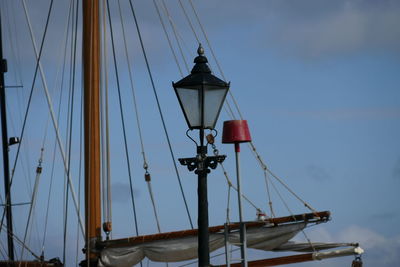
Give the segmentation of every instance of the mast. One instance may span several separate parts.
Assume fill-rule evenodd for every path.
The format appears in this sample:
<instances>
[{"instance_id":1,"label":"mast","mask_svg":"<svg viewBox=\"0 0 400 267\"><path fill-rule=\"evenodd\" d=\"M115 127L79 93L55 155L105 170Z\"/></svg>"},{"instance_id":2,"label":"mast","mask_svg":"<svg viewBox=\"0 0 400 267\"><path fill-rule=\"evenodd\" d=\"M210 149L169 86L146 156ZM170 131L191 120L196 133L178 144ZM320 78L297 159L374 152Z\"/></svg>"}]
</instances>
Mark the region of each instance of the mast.
<instances>
[{"instance_id":1,"label":"mast","mask_svg":"<svg viewBox=\"0 0 400 267\"><path fill-rule=\"evenodd\" d=\"M4 73L7 72L7 63L5 59L3 59L2 33L1 13L0 16L0 101L1 117L2 139L3 160L4 178L4 184L6 200L5 206L7 226L8 253L9 260L14 260L14 249L13 238L12 215L11 197L10 190L9 162L8 147L7 121L6 110L6 98L5 94Z\"/></svg>"},{"instance_id":2,"label":"mast","mask_svg":"<svg viewBox=\"0 0 400 267\"><path fill-rule=\"evenodd\" d=\"M87 264L96 262L97 255L91 252L91 248L94 248L95 242L101 239L101 212L100 189L100 114L99 110L100 104L99 90L100 86L100 42L99 19L99 0L86 0L81 3L83 3L83 62L84 84L84 112L85 168L85 217L86 227L86 256Z\"/></svg>"}]
</instances>

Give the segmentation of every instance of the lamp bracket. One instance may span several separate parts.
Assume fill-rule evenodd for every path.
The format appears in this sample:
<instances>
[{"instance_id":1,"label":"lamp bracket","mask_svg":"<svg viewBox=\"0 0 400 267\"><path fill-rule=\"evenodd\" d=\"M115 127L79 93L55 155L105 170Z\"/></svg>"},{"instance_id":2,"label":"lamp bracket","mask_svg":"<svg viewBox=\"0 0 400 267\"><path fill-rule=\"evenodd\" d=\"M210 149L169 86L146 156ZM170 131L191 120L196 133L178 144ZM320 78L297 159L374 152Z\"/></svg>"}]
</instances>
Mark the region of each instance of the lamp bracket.
<instances>
[{"instance_id":1,"label":"lamp bracket","mask_svg":"<svg viewBox=\"0 0 400 267\"><path fill-rule=\"evenodd\" d=\"M178 159L181 165L185 166L189 169L187 170L192 171L196 170L195 173L202 172L200 171L205 171L208 173L210 172L209 168L214 169L216 169L218 163L222 163L225 159L227 155L220 155L216 156L205 156L201 157L183 158Z\"/></svg>"}]
</instances>

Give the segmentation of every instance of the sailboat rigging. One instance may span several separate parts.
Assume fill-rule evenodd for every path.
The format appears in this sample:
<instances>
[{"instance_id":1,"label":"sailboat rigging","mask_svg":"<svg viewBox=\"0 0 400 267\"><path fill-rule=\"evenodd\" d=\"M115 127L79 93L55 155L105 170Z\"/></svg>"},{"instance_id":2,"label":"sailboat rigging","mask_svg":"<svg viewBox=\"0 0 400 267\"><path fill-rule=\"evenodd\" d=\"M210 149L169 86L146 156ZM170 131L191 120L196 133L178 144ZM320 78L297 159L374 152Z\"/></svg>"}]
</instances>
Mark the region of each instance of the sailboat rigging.
<instances>
[{"instance_id":1,"label":"sailboat rigging","mask_svg":"<svg viewBox=\"0 0 400 267\"><path fill-rule=\"evenodd\" d=\"M112 95L104 88L109 86L105 60L107 56L107 45L111 43L115 78L121 121L122 132L124 149L118 151L126 153L126 162L130 164L129 152L124 115L123 103L125 95L121 94L121 86L118 74L118 65L114 41L116 34L113 30L112 17L109 0L83 0L80 10L79 0L70 2L68 20L76 28L65 36L65 51L67 51L67 42L70 42L71 63L75 64L78 26L78 14L82 13L82 87L81 104L82 114L72 114L73 104L68 104L66 138L67 149L65 150L59 125L61 110L60 103L58 116L54 113L52 97L57 93L48 91L45 73L42 66L43 47L47 30L44 31L42 42L38 51L26 8L25 0L22 0L33 44L36 67L30 98L35 87L36 75L40 74L50 115L48 120L53 123L55 144L54 151L59 150L58 167L64 170L64 193L65 203L73 202L76 214L77 243L84 246L79 266L133 266L142 262L146 258L154 262L180 262L196 259L199 255L197 242L201 230L194 227L185 195L160 104L159 96L156 90L135 10L132 0L126 2L132 12L133 19L150 81L172 159L185 209L192 229L162 232L159 221L147 162L140 127L139 133L142 144L143 165L145 181L148 187L158 232L146 234L139 233L132 178L131 167L127 168L129 179L129 188L133 210L133 223L136 236L114 238L113 232L116 227L111 222L111 205L106 202L102 207L101 190L109 190L110 181L102 180L108 171L101 171L107 164L109 148L104 146L104 141L108 136L109 121L103 118L108 117L108 101L102 97ZM251 150L255 155L265 174L269 173L274 178L307 208L310 212L278 217L272 209L272 200L268 201L270 211L267 216L263 210L257 207L241 192L240 183L235 186L230 180L221 159L215 160L213 168L219 165L228 184L228 205L225 225L208 227L209 241L209 251L203 251L207 254L225 248L226 266L239 266L231 262L230 247L242 245L243 249L253 249L261 251L311 252L306 254L262 260L249 261L248 266L271 266L315 260L339 256L358 255L364 251L353 243L297 243L290 240L309 226L330 221L330 211L317 211L295 194L292 190L267 168L258 153L253 143L249 143ZM28 236L32 234L30 213L21 249L13 247L18 235L13 232L11 193L9 162L9 145L7 127L4 74L7 70L0 45L0 100L2 120L3 153L5 188L3 201L6 219L8 247L4 262L0 262L0 266L68 266L66 253L67 223L72 220L68 214L68 205L64 211L64 255L61 263L60 259L45 260L43 249L39 257L29 247ZM229 214L230 189L238 190L238 199L243 198L256 208L258 216L256 220L243 220L240 213L240 222L231 222ZM72 174L81 177L81 167L76 172L71 165L74 151L71 147L72 139L78 136L83 139L83 154L85 184L84 195L80 189L80 179L78 194L74 190ZM163 0L161 5L157 1L153 1L174 57L182 76L182 72L161 14L161 10L168 14L168 8ZM129 75L131 70L120 1L118 0L117 5L121 21L122 31ZM193 3L189 0L190 5L212 55L215 56ZM70 91L76 89L74 65L71 69L69 103L73 103L76 96ZM204 129L202 129L200 147L212 145L214 158L221 158L213 140L203 145ZM200 63L211 73L203 50L199 48L196 64ZM84 128L83 132L73 133L72 121L78 117ZM178 45L178 50L183 53L176 26L167 15ZM38 180L36 179L30 205L31 209L35 206ZM85 213L84 226L81 216L81 195L85 196L84 209ZM178 1L194 33L195 31L183 3ZM228 102L227 113L234 117L236 111L242 119L240 110L234 111ZM31 253L36 259L32 260L24 260L24 249ZM29 136L21 134L17 151ZM2 43L2 27L3 11L0 15L0 43ZM195 169L193 163L180 159L191 170ZM51 0L46 25L47 29L53 5ZM39 177L42 173L42 157L36 172ZM137 105L133 91L136 118L139 122ZM247 266L247 260L241 258L241 266ZM213 125L205 127L213 132L215 124L215 120ZM350 247L343 250L331 250L342 247ZM200 65L194 65L193 74ZM201 38L195 33L196 42ZM233 97L230 101L237 107ZM79 158L83 155L80 149ZM109 22L108 28L106 24L107 18ZM267 191L269 185L266 178ZM104 111L107 116L101 116ZM102 136L107 131L107 137ZM104 194L109 198L111 194Z\"/></svg>"},{"instance_id":2,"label":"sailboat rigging","mask_svg":"<svg viewBox=\"0 0 400 267\"><path fill-rule=\"evenodd\" d=\"M10 260L14 260L14 246L13 242L12 213L11 204L9 167L8 146L9 146L8 139L7 121L6 108L6 99L5 90L4 73L7 72L7 61L3 58L3 54L2 25L2 19L0 13L0 99L1 117L2 139L3 164L4 176L4 190L6 198L5 201L5 210L7 225L7 240L9 256Z\"/></svg>"}]
</instances>

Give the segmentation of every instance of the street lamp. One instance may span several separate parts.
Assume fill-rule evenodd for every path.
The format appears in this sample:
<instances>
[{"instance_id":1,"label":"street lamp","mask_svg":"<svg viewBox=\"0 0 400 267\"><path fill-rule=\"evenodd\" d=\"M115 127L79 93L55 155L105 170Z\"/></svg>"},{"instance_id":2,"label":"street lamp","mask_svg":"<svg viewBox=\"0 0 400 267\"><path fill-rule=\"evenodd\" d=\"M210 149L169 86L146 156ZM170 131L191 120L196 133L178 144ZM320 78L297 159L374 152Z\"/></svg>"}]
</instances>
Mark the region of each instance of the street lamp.
<instances>
[{"instance_id":1,"label":"street lamp","mask_svg":"<svg viewBox=\"0 0 400 267\"><path fill-rule=\"evenodd\" d=\"M204 130L207 129L213 130L224 102L227 93L229 89L229 84L211 74L211 70L207 64L208 60L204 55L204 50L200 45L197 51L198 55L194 61L195 64L190 74L179 81L173 84L174 89L188 125L189 130L198 129L199 131L200 144L197 144L197 156L193 158L183 158L179 159L180 163L185 166L191 171L195 170L195 172L198 176L198 250L199 266L204 267L209 266L210 262L209 253L208 211L207 188L207 175L210 171L209 168L214 169L225 159L226 155L211 156L207 156L207 147L208 143L204 146Z\"/></svg>"}]
</instances>

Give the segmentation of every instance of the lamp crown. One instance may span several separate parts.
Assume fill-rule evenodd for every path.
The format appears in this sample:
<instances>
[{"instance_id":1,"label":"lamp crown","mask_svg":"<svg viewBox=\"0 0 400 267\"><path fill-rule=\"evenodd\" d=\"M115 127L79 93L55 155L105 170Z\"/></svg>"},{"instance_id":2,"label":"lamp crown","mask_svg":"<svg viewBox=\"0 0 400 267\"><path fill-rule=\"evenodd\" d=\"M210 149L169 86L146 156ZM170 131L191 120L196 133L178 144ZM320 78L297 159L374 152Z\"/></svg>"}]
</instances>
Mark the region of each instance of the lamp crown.
<instances>
[{"instance_id":1,"label":"lamp crown","mask_svg":"<svg viewBox=\"0 0 400 267\"><path fill-rule=\"evenodd\" d=\"M224 101L229 88L229 84L213 75L208 65L208 61L204 54L204 50L200 43L198 50L197 51L198 55L194 60L194 66L190 74L173 84L174 89L188 125L190 129L214 129L217 120Z\"/></svg>"},{"instance_id":2,"label":"lamp crown","mask_svg":"<svg viewBox=\"0 0 400 267\"><path fill-rule=\"evenodd\" d=\"M197 73L211 73L211 71L207 63L208 63L208 61L207 57L204 56L204 49L200 43L199 46L197 50L198 55L194 60L195 65L194 66L191 72L192 74Z\"/></svg>"}]
</instances>

